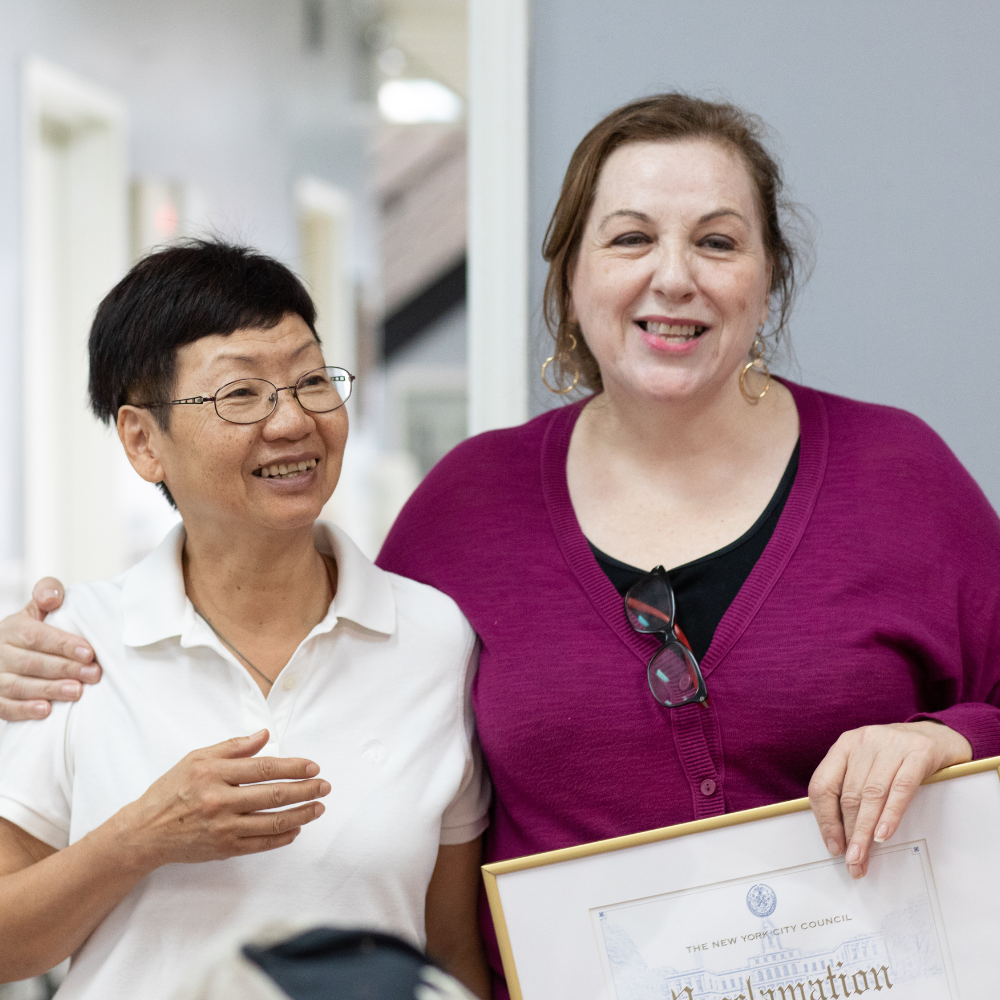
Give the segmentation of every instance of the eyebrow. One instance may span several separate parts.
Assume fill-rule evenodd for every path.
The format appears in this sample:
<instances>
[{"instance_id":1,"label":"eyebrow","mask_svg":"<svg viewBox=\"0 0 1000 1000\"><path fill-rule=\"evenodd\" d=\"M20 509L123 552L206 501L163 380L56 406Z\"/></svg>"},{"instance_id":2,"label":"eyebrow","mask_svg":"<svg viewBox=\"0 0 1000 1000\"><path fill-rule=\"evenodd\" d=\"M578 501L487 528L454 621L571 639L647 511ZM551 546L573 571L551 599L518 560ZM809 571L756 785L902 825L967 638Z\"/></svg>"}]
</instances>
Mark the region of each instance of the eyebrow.
<instances>
[{"instance_id":1,"label":"eyebrow","mask_svg":"<svg viewBox=\"0 0 1000 1000\"><path fill-rule=\"evenodd\" d=\"M645 223L652 223L652 218L646 214L636 210L626 209L622 209L610 213L602 219L599 229L603 228L611 219L618 217L623 217L632 218Z\"/></svg>"},{"instance_id":2,"label":"eyebrow","mask_svg":"<svg viewBox=\"0 0 1000 1000\"><path fill-rule=\"evenodd\" d=\"M610 213L602 219L599 229L603 228L611 219L618 217L632 218L643 223L653 223L652 218L642 211L627 209L622 209ZM706 214L699 218L698 224L703 224L717 218L730 215L740 219L744 224L749 225L748 221L740 212L730 208L721 208Z\"/></svg>"},{"instance_id":3,"label":"eyebrow","mask_svg":"<svg viewBox=\"0 0 1000 1000\"><path fill-rule=\"evenodd\" d=\"M241 354L232 354L223 352L214 358L212 364L234 362L252 365L260 362L260 358ZM318 346L317 341L313 340L304 343L289 356L289 360L293 360L297 358L305 351L314 346Z\"/></svg>"},{"instance_id":4,"label":"eyebrow","mask_svg":"<svg viewBox=\"0 0 1000 1000\"><path fill-rule=\"evenodd\" d=\"M702 216L698 221L701 224L723 216L733 216L741 220L745 224L749 226L748 220L739 212L734 209L728 208L721 208Z\"/></svg>"}]
</instances>

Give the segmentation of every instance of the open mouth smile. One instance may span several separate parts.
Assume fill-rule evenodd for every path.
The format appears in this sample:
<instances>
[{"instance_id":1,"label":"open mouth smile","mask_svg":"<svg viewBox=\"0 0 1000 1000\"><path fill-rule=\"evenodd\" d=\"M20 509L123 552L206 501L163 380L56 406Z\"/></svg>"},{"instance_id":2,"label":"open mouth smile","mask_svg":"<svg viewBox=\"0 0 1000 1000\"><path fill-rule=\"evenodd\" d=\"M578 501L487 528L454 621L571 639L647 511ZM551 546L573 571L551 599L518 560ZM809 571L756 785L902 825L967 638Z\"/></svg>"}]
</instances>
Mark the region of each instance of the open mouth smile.
<instances>
[{"instance_id":1,"label":"open mouth smile","mask_svg":"<svg viewBox=\"0 0 1000 1000\"><path fill-rule=\"evenodd\" d=\"M685 325L677 323L668 323L649 320L636 320L636 324L647 333L659 337L668 342L675 343L683 343L701 336L709 327L705 325Z\"/></svg>"},{"instance_id":2,"label":"open mouth smile","mask_svg":"<svg viewBox=\"0 0 1000 1000\"><path fill-rule=\"evenodd\" d=\"M253 475L263 478L293 479L305 475L318 465L319 459L310 459L291 463L277 463L263 466L253 471Z\"/></svg>"}]
</instances>

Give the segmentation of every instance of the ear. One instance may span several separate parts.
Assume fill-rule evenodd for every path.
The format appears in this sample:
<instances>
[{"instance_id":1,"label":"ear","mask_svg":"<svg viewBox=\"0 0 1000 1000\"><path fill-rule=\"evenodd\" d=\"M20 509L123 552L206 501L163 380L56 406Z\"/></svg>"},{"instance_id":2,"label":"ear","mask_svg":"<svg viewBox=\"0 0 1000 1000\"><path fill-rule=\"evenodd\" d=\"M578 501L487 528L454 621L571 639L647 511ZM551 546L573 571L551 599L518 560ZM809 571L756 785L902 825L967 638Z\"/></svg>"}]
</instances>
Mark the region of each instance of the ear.
<instances>
[{"instance_id":1,"label":"ear","mask_svg":"<svg viewBox=\"0 0 1000 1000\"><path fill-rule=\"evenodd\" d=\"M159 456L165 434L159 426L151 410L125 405L119 408L117 419L117 433L133 469L146 481L155 484L165 480L165 471Z\"/></svg>"}]
</instances>

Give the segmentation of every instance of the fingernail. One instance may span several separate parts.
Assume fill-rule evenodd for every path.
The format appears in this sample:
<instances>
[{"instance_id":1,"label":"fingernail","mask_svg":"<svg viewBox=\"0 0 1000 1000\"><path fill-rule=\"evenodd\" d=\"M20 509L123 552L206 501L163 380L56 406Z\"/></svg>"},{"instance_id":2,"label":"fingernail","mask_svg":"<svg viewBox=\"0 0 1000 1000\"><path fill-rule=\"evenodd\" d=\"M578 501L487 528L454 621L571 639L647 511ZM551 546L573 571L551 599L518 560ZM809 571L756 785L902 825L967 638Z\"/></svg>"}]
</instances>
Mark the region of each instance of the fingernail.
<instances>
[{"instance_id":1,"label":"fingernail","mask_svg":"<svg viewBox=\"0 0 1000 1000\"><path fill-rule=\"evenodd\" d=\"M63 697L74 699L78 698L81 692L80 686L77 682L71 681L65 681L60 686L60 692Z\"/></svg>"},{"instance_id":2,"label":"fingernail","mask_svg":"<svg viewBox=\"0 0 1000 1000\"><path fill-rule=\"evenodd\" d=\"M306 767L306 773L308 777L314 777L319 773L320 769L318 765L314 763L309 763Z\"/></svg>"},{"instance_id":3,"label":"fingernail","mask_svg":"<svg viewBox=\"0 0 1000 1000\"><path fill-rule=\"evenodd\" d=\"M49 714L50 706L48 702L44 701L30 703L30 711L35 718L44 718Z\"/></svg>"},{"instance_id":4,"label":"fingernail","mask_svg":"<svg viewBox=\"0 0 1000 1000\"><path fill-rule=\"evenodd\" d=\"M259 738L264 735L267 731L266 729L262 729L252 734L244 739L250 740L254 740Z\"/></svg>"},{"instance_id":5,"label":"fingernail","mask_svg":"<svg viewBox=\"0 0 1000 1000\"><path fill-rule=\"evenodd\" d=\"M80 678L85 682L97 681L99 675L99 671L97 667L93 666L80 667Z\"/></svg>"},{"instance_id":6,"label":"fingernail","mask_svg":"<svg viewBox=\"0 0 1000 1000\"><path fill-rule=\"evenodd\" d=\"M74 654L77 659L83 662L89 662L93 652L87 647L79 646L74 649Z\"/></svg>"},{"instance_id":7,"label":"fingernail","mask_svg":"<svg viewBox=\"0 0 1000 1000\"><path fill-rule=\"evenodd\" d=\"M59 597L59 591L55 589L47 589L42 592L41 596L42 600L47 601L51 599Z\"/></svg>"},{"instance_id":8,"label":"fingernail","mask_svg":"<svg viewBox=\"0 0 1000 1000\"><path fill-rule=\"evenodd\" d=\"M319 794L322 796L329 794L331 790L331 784L325 780L320 783L319 790Z\"/></svg>"},{"instance_id":9,"label":"fingernail","mask_svg":"<svg viewBox=\"0 0 1000 1000\"><path fill-rule=\"evenodd\" d=\"M856 844L852 843L849 847L847 851L845 860L847 865L854 865L858 863L861 855L861 848Z\"/></svg>"},{"instance_id":10,"label":"fingernail","mask_svg":"<svg viewBox=\"0 0 1000 1000\"><path fill-rule=\"evenodd\" d=\"M889 834L888 825L885 823L880 823L876 830L874 837L875 842L882 843L888 839Z\"/></svg>"},{"instance_id":11,"label":"fingernail","mask_svg":"<svg viewBox=\"0 0 1000 1000\"><path fill-rule=\"evenodd\" d=\"M320 803L315 803L314 808L314 816L317 818L322 815L325 811L325 807Z\"/></svg>"},{"instance_id":12,"label":"fingernail","mask_svg":"<svg viewBox=\"0 0 1000 1000\"><path fill-rule=\"evenodd\" d=\"M831 838L826 843L829 852L834 856L839 856L841 853L841 849L839 843Z\"/></svg>"}]
</instances>

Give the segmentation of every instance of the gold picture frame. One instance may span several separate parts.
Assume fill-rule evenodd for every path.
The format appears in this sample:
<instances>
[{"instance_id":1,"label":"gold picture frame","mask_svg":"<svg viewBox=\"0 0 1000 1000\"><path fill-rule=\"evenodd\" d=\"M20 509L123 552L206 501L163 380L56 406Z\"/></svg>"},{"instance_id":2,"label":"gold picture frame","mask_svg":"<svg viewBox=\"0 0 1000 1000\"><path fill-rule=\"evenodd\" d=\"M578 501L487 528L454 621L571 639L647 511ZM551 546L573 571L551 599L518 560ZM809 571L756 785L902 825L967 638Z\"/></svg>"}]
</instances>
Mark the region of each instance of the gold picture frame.
<instances>
[{"instance_id":1,"label":"gold picture frame","mask_svg":"<svg viewBox=\"0 0 1000 1000\"><path fill-rule=\"evenodd\" d=\"M511 1000L526 1000L523 994L501 897L499 881L507 875L657 843L808 811L810 807L808 798L801 798L723 815L532 855L496 862L482 866L485 888L495 928ZM959 778L995 771L1000 779L1000 756L947 767L928 777L922 785L929 786Z\"/></svg>"}]
</instances>

